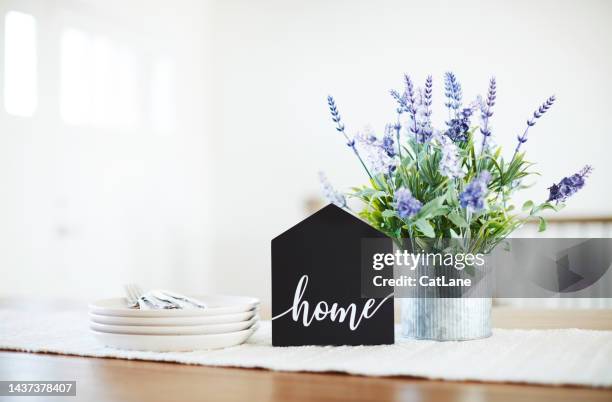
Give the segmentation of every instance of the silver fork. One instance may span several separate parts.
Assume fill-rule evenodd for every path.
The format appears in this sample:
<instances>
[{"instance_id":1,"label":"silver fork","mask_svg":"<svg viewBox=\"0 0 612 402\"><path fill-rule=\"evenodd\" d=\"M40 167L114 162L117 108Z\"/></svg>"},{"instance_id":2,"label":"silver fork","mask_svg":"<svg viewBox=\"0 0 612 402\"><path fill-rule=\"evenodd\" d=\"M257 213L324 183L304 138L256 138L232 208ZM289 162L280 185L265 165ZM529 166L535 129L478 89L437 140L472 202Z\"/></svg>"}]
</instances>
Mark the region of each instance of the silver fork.
<instances>
[{"instance_id":1,"label":"silver fork","mask_svg":"<svg viewBox=\"0 0 612 402\"><path fill-rule=\"evenodd\" d=\"M152 300L143 293L142 289L137 285L132 283L126 285L125 288L127 296L128 307L138 309L157 309L161 307L156 301Z\"/></svg>"},{"instance_id":2,"label":"silver fork","mask_svg":"<svg viewBox=\"0 0 612 402\"><path fill-rule=\"evenodd\" d=\"M145 294L139 286L133 283L125 285L127 303L129 308L148 309L177 309L181 307L176 301L168 299L164 297L159 297L159 295L155 295L150 292Z\"/></svg>"},{"instance_id":3,"label":"silver fork","mask_svg":"<svg viewBox=\"0 0 612 402\"><path fill-rule=\"evenodd\" d=\"M129 308L139 308L139 299L142 294L142 290L135 284L130 283L125 285L124 287L126 294L127 303Z\"/></svg>"},{"instance_id":4,"label":"silver fork","mask_svg":"<svg viewBox=\"0 0 612 402\"><path fill-rule=\"evenodd\" d=\"M182 295L172 292L165 290L161 290L157 293L160 293L165 296L173 299L178 302L183 302L195 307L200 308L207 308L206 304L194 298Z\"/></svg>"}]
</instances>

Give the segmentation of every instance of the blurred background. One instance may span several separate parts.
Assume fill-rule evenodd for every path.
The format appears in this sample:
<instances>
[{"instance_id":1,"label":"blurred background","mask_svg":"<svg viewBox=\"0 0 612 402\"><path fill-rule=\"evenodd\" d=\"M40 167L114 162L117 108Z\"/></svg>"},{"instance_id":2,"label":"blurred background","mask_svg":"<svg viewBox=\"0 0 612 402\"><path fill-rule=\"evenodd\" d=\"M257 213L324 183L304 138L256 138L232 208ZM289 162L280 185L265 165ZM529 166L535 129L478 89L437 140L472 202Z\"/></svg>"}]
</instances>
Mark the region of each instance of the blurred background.
<instances>
[{"instance_id":1,"label":"blurred background","mask_svg":"<svg viewBox=\"0 0 612 402\"><path fill-rule=\"evenodd\" d=\"M493 120L493 139L510 153L531 112L552 93L559 99L552 109L532 130L525 150L543 175L522 199L544 199L551 184L591 163L595 170L586 187L552 223L547 236L612 236L612 200L609 118L612 107L612 2L601 0L476 1L184 0L0 0L0 296L33 296L88 299L118 295L127 281L193 293L210 292L251 295L270 300L270 240L323 205L316 172L323 170L339 190L364 182L364 175L329 118L325 96L333 94L350 133L368 124L379 132L396 116L388 89L401 88L404 71L421 83L429 73L434 76L434 121L443 124L442 74L454 70L462 83L466 100L485 93L490 76L498 78L498 99ZM586 301L582 307L605 306L604 301ZM516 236L534 236L535 230L529 227Z\"/></svg>"}]
</instances>

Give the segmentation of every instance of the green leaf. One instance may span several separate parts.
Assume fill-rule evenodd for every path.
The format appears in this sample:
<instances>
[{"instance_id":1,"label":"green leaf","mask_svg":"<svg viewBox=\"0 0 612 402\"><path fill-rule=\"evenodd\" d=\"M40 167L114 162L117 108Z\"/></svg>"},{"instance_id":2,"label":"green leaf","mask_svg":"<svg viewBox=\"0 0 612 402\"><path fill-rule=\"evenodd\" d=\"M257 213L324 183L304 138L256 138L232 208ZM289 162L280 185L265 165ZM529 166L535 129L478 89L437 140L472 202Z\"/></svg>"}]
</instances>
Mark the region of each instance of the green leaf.
<instances>
[{"instance_id":1,"label":"green leaf","mask_svg":"<svg viewBox=\"0 0 612 402\"><path fill-rule=\"evenodd\" d=\"M459 234L458 234L451 228L450 230L451 238L461 238Z\"/></svg>"},{"instance_id":2,"label":"green leaf","mask_svg":"<svg viewBox=\"0 0 612 402\"><path fill-rule=\"evenodd\" d=\"M530 200L529 200L525 202L522 207L522 211L526 211L525 212L532 209L534 206L534 202Z\"/></svg>"},{"instance_id":3,"label":"green leaf","mask_svg":"<svg viewBox=\"0 0 612 402\"><path fill-rule=\"evenodd\" d=\"M451 181L451 183L446 194L446 199L449 206L454 207L459 206L459 201L457 195L457 191L456 191L453 183Z\"/></svg>"},{"instance_id":4,"label":"green leaf","mask_svg":"<svg viewBox=\"0 0 612 402\"><path fill-rule=\"evenodd\" d=\"M427 237L431 238L435 237L435 233L433 228L432 226L427 220L423 219L420 219L415 222L417 228Z\"/></svg>"},{"instance_id":5,"label":"green leaf","mask_svg":"<svg viewBox=\"0 0 612 402\"><path fill-rule=\"evenodd\" d=\"M560 211L564 206L564 204L562 204L554 205L549 202L545 202L541 204L536 206L531 210L530 215L534 216L542 211L547 210L552 210L556 212Z\"/></svg>"},{"instance_id":6,"label":"green leaf","mask_svg":"<svg viewBox=\"0 0 612 402\"><path fill-rule=\"evenodd\" d=\"M382 212L382 216L385 218L397 217L396 211L388 209Z\"/></svg>"},{"instance_id":7,"label":"green leaf","mask_svg":"<svg viewBox=\"0 0 612 402\"><path fill-rule=\"evenodd\" d=\"M360 198L368 202L371 200L378 199L382 199L382 198L387 196L388 194L386 192L372 189L370 188L365 188L367 189L360 190L353 194L353 196Z\"/></svg>"},{"instance_id":8,"label":"green leaf","mask_svg":"<svg viewBox=\"0 0 612 402\"><path fill-rule=\"evenodd\" d=\"M362 189L356 189L356 191L354 193L355 196L370 196L378 191L371 188L364 188Z\"/></svg>"},{"instance_id":9,"label":"green leaf","mask_svg":"<svg viewBox=\"0 0 612 402\"><path fill-rule=\"evenodd\" d=\"M437 197L425 204L420 210L418 214L419 219L431 217L436 216L442 207L443 202L446 195L442 195L444 196Z\"/></svg>"},{"instance_id":10,"label":"green leaf","mask_svg":"<svg viewBox=\"0 0 612 402\"><path fill-rule=\"evenodd\" d=\"M469 227L465 219L460 215L456 212L453 212L448 215L448 219L452 222L457 226L463 228Z\"/></svg>"},{"instance_id":11,"label":"green leaf","mask_svg":"<svg viewBox=\"0 0 612 402\"><path fill-rule=\"evenodd\" d=\"M539 218L538 232L542 232L546 230L547 226L547 223L545 219L546 218L540 217Z\"/></svg>"}]
</instances>

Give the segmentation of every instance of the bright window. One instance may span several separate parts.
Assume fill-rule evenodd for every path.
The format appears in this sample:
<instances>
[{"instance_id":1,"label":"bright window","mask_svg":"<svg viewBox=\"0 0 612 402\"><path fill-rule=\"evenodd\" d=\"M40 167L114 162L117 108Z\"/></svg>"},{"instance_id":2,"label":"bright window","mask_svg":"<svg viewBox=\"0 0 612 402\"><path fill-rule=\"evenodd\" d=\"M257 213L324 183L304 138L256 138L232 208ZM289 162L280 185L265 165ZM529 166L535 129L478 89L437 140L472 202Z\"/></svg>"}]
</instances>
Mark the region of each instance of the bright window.
<instances>
[{"instance_id":1,"label":"bright window","mask_svg":"<svg viewBox=\"0 0 612 402\"><path fill-rule=\"evenodd\" d=\"M33 16L18 11L11 11L6 14L5 21L4 60L4 105L7 113L18 116L32 116L36 110L37 102L37 73L36 22Z\"/></svg>"}]
</instances>

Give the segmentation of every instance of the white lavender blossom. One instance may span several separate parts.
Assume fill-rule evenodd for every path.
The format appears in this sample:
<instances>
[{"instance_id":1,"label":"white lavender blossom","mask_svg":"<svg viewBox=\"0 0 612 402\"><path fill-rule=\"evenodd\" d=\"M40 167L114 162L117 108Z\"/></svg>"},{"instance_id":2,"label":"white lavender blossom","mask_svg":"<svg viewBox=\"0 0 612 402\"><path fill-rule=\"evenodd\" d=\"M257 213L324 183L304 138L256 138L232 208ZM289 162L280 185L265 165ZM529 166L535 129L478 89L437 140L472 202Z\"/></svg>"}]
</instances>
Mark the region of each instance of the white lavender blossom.
<instances>
[{"instance_id":1,"label":"white lavender blossom","mask_svg":"<svg viewBox=\"0 0 612 402\"><path fill-rule=\"evenodd\" d=\"M437 137L439 144L440 142L442 157L439 166L439 170L442 175L451 179L462 178L464 174L458 148L453 141L449 139L446 135L438 135Z\"/></svg>"},{"instance_id":2,"label":"white lavender blossom","mask_svg":"<svg viewBox=\"0 0 612 402\"><path fill-rule=\"evenodd\" d=\"M366 126L363 130L357 133L355 137L357 145L365 159L365 163L369 167L372 174L377 175L381 174L386 175L392 174L396 167L398 162L395 158L393 138L388 130L382 140L377 137L371 127Z\"/></svg>"},{"instance_id":3,"label":"white lavender blossom","mask_svg":"<svg viewBox=\"0 0 612 402\"><path fill-rule=\"evenodd\" d=\"M324 172L319 172L319 178L322 192L325 198L331 203L341 208L347 208L347 202L345 196L341 193L335 190L327 178Z\"/></svg>"}]
</instances>

